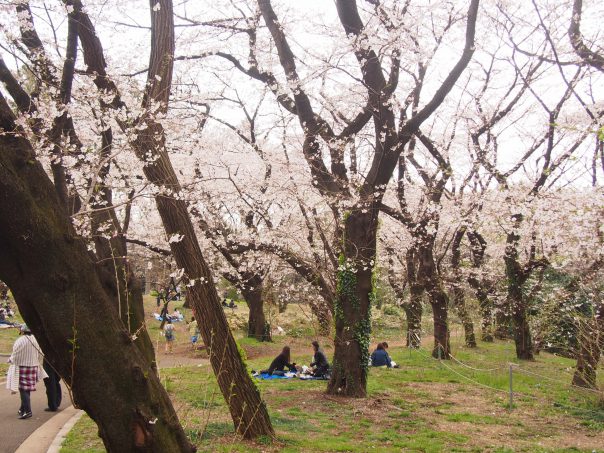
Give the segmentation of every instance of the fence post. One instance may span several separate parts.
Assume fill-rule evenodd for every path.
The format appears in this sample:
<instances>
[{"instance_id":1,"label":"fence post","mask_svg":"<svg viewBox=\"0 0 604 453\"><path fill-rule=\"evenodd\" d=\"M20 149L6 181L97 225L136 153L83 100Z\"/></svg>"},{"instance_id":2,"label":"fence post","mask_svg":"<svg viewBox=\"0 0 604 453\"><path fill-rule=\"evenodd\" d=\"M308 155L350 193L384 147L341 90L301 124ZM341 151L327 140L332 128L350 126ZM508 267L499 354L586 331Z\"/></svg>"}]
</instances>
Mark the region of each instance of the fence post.
<instances>
[{"instance_id":1,"label":"fence post","mask_svg":"<svg viewBox=\"0 0 604 453\"><path fill-rule=\"evenodd\" d=\"M511 411L513 408L513 367L511 363L509 365L509 410Z\"/></svg>"}]
</instances>

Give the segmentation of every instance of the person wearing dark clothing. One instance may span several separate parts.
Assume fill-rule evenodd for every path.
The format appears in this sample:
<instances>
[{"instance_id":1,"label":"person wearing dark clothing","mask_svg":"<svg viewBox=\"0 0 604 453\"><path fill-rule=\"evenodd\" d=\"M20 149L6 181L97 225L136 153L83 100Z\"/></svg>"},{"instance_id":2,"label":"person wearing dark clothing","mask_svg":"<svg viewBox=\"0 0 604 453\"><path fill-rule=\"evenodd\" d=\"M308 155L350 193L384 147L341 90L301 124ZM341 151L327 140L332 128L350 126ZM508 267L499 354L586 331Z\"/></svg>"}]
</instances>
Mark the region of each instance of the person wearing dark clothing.
<instances>
[{"instance_id":1,"label":"person wearing dark clothing","mask_svg":"<svg viewBox=\"0 0 604 453\"><path fill-rule=\"evenodd\" d=\"M43 362L43 367L48 377L44 379L46 390L48 406L44 411L56 412L61 404L62 398L62 393L60 383L60 377L53 367L52 367L45 358Z\"/></svg>"},{"instance_id":2,"label":"person wearing dark clothing","mask_svg":"<svg viewBox=\"0 0 604 453\"><path fill-rule=\"evenodd\" d=\"M275 375L279 375L284 376L286 366L290 371L295 372L296 368L296 363L290 363L290 348L287 346L285 346L282 351L272 362L268 370L263 370L259 373L264 374Z\"/></svg>"},{"instance_id":3,"label":"person wearing dark clothing","mask_svg":"<svg viewBox=\"0 0 604 453\"><path fill-rule=\"evenodd\" d=\"M312 344L314 351L313 361L310 365L310 367L314 367L313 375L316 377L325 377L329 372L329 363L324 353L320 348L318 341L313 341Z\"/></svg>"},{"instance_id":4,"label":"person wearing dark clothing","mask_svg":"<svg viewBox=\"0 0 604 453\"><path fill-rule=\"evenodd\" d=\"M386 366L391 369L392 365L391 360L382 343L379 343L375 351L371 355L371 366L378 367L382 366Z\"/></svg>"}]
</instances>

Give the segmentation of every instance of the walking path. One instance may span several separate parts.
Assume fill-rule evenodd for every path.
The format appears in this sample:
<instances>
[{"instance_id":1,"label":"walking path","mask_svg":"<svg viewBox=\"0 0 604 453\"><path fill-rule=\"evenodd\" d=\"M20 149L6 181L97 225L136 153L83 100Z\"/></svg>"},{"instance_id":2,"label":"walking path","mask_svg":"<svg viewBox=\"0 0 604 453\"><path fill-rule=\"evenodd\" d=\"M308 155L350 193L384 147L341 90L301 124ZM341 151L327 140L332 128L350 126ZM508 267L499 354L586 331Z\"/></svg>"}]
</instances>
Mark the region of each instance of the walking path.
<instances>
[{"instance_id":1,"label":"walking path","mask_svg":"<svg viewBox=\"0 0 604 453\"><path fill-rule=\"evenodd\" d=\"M2 440L0 444L0 453L58 453L65 437L84 412L76 409L72 406L62 407L59 412L54 413L43 411L47 404L45 389L43 382L38 383L37 391L32 392L32 407L33 417L26 420L19 420L16 413L20 403L18 394L12 395L5 387L5 379L0 376L0 427L2 427ZM165 355L162 350L158 355L158 364L160 369L178 366L189 366L200 365L209 363L208 359L177 354L173 355ZM64 403L68 404L68 396L63 386Z\"/></svg>"},{"instance_id":2,"label":"walking path","mask_svg":"<svg viewBox=\"0 0 604 453\"><path fill-rule=\"evenodd\" d=\"M18 394L13 394L7 389L3 375L0 379L0 425L2 432L0 446L0 453L14 453L27 438L55 415L59 415L62 411L56 413L43 411L47 406L47 401L44 384L43 382L39 382L36 391L31 393L31 402L33 415L32 418L22 420L18 419L17 411L20 405L20 399ZM55 431L48 444L49 446L56 433ZM35 450L25 450L29 453L33 453ZM43 451L46 452L48 446Z\"/></svg>"}]
</instances>

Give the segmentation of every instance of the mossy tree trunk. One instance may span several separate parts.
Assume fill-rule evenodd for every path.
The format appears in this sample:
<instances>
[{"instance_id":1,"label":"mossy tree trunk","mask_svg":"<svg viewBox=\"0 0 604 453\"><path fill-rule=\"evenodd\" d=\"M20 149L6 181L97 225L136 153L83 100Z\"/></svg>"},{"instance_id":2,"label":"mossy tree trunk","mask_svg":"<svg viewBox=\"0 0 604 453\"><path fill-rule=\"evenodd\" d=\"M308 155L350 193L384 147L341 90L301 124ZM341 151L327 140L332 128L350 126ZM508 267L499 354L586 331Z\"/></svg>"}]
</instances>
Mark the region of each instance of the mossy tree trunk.
<instances>
[{"instance_id":1,"label":"mossy tree trunk","mask_svg":"<svg viewBox=\"0 0 604 453\"><path fill-rule=\"evenodd\" d=\"M85 242L77 236L60 202L53 185L38 162L28 142L11 134L15 129L8 106L0 94L0 126L9 133L0 135L0 210L3 214L0 219L0 276L11 288L20 311L36 337L44 353L70 388L76 405L86 411L99 427L99 433L108 451L188 452L193 451L167 395L151 365L119 318L112 299L105 291L87 251Z\"/></svg>"},{"instance_id":2,"label":"mossy tree trunk","mask_svg":"<svg viewBox=\"0 0 604 453\"><path fill-rule=\"evenodd\" d=\"M334 309L335 315L335 347L331 377L326 391L331 394L359 397L366 397L366 391L371 323L371 306L373 289L372 272L376 249L376 238L378 209L363 212L360 208L351 212L345 219L345 228L344 251L340 259L340 268L338 272L337 297Z\"/></svg>"}]
</instances>

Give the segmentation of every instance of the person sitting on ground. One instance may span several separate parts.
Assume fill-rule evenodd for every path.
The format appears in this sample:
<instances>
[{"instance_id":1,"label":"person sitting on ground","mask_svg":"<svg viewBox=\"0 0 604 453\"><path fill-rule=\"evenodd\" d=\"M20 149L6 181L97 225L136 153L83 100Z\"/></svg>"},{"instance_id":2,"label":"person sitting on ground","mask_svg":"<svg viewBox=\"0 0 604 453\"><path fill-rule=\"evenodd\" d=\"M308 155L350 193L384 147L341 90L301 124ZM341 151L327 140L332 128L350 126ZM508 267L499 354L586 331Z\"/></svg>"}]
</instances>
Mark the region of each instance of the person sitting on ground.
<instances>
[{"instance_id":1,"label":"person sitting on ground","mask_svg":"<svg viewBox=\"0 0 604 453\"><path fill-rule=\"evenodd\" d=\"M199 335L199 330L197 322L194 317L191 317L191 321L188 326L189 334L190 332L191 346L191 350L195 350Z\"/></svg>"},{"instance_id":2,"label":"person sitting on ground","mask_svg":"<svg viewBox=\"0 0 604 453\"><path fill-rule=\"evenodd\" d=\"M259 373L264 374L282 376L284 376L286 367L292 372L296 371L296 363L290 363L290 346L285 346L280 354L274 359L270 365L268 370L263 370Z\"/></svg>"},{"instance_id":3,"label":"person sitting on ground","mask_svg":"<svg viewBox=\"0 0 604 453\"><path fill-rule=\"evenodd\" d=\"M229 308L233 309L237 308L237 306L233 300L231 299L228 305Z\"/></svg>"},{"instance_id":4,"label":"person sitting on ground","mask_svg":"<svg viewBox=\"0 0 604 453\"><path fill-rule=\"evenodd\" d=\"M225 298L224 297L222 301L222 305L223 307L227 307L229 306L227 302L227 299Z\"/></svg>"},{"instance_id":5,"label":"person sitting on ground","mask_svg":"<svg viewBox=\"0 0 604 453\"><path fill-rule=\"evenodd\" d=\"M377 347L371 355L371 366L377 367L386 366L389 368L392 368L391 359L385 349L383 343L378 343Z\"/></svg>"},{"instance_id":6,"label":"person sitting on ground","mask_svg":"<svg viewBox=\"0 0 604 453\"><path fill-rule=\"evenodd\" d=\"M0 324L2 324L10 326L14 326L16 324L8 320L8 316L10 316L10 315L4 308L0 308Z\"/></svg>"},{"instance_id":7,"label":"person sitting on ground","mask_svg":"<svg viewBox=\"0 0 604 453\"><path fill-rule=\"evenodd\" d=\"M320 348L318 341L313 341L312 344L314 351L313 362L309 365L313 369L312 373L314 377L324 377L328 375L330 366L328 361L324 353Z\"/></svg>"}]
</instances>

